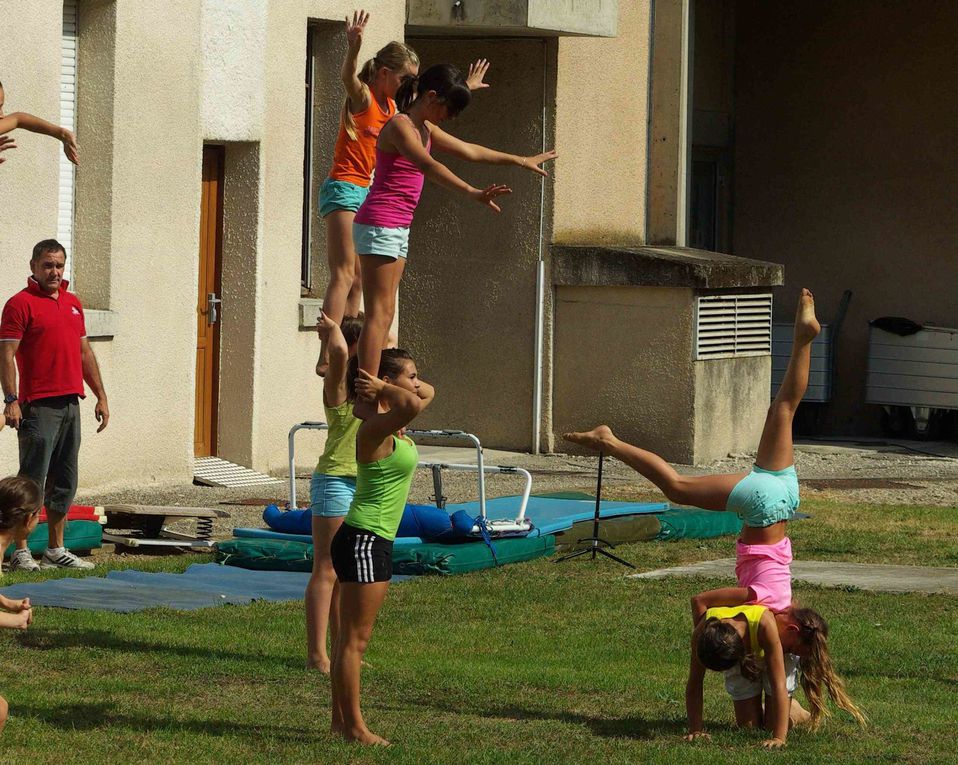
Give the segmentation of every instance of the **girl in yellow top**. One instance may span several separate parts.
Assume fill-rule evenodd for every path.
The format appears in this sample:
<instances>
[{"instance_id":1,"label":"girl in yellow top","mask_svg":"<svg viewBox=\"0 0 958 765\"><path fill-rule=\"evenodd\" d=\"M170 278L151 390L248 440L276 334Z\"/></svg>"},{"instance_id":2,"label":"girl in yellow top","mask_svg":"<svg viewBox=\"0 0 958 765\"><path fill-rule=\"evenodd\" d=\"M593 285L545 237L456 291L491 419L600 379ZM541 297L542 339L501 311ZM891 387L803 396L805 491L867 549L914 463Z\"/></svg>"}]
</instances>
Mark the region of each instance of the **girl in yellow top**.
<instances>
[{"instance_id":1,"label":"girl in yellow top","mask_svg":"<svg viewBox=\"0 0 958 765\"><path fill-rule=\"evenodd\" d=\"M340 627L332 664L332 730L348 740L365 744L388 745L388 741L370 731L363 718L360 703L360 666L378 613L384 601L392 574L392 548L417 462L416 446L402 432L434 398L435 390L419 378L415 363L408 353L400 349L383 350L378 379L359 369L355 359L350 361L349 387L370 404L375 413L364 420L356 436L357 490L348 515L332 542L331 555L339 582Z\"/></svg>"},{"instance_id":2,"label":"girl in yellow top","mask_svg":"<svg viewBox=\"0 0 958 765\"><path fill-rule=\"evenodd\" d=\"M323 311L337 324L347 315L358 315L362 289L352 230L353 218L367 195L375 166L375 147L381 129L396 112L395 94L403 81L418 74L420 58L412 48L401 42L389 42L359 69L359 57L363 35L371 14L359 9L346 22L347 52L341 71L346 97L341 114L332 167L321 187L319 196L320 214L325 221L330 278L323 302ZM488 87L482 80L490 65L484 58L469 66L468 87L472 90ZM327 357L324 345L320 370L324 375Z\"/></svg>"},{"instance_id":3,"label":"girl in yellow top","mask_svg":"<svg viewBox=\"0 0 958 765\"><path fill-rule=\"evenodd\" d=\"M813 729L829 712L824 701L824 690L841 709L845 709L863 726L867 720L848 696L842 680L834 670L827 646L828 624L813 609L792 607L775 614L763 605L717 605L748 597L747 588L729 588L700 594L692 599L694 628L692 635L690 671L686 689L689 740L709 737L703 730L702 707L702 688L705 668L724 672L726 689L733 698L737 725L741 727L766 727L773 736L762 743L764 748L778 748L784 745L790 725L809 719ZM802 686L811 708L811 715L790 701L796 686L796 675L800 676ZM766 692L764 708L762 702L762 689Z\"/></svg>"}]
</instances>

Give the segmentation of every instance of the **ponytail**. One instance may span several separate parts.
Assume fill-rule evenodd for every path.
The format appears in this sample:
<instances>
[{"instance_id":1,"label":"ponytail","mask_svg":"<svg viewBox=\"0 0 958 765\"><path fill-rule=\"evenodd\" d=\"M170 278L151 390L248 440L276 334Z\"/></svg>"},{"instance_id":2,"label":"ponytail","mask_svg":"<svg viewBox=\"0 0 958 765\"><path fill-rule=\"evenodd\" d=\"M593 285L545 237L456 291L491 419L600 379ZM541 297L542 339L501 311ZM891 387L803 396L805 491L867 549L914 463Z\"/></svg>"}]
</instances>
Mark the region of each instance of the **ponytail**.
<instances>
[{"instance_id":1,"label":"ponytail","mask_svg":"<svg viewBox=\"0 0 958 765\"><path fill-rule=\"evenodd\" d=\"M414 102L418 96L418 87L420 78L418 75L413 77L406 77L396 93L397 110L404 113Z\"/></svg>"},{"instance_id":2,"label":"ponytail","mask_svg":"<svg viewBox=\"0 0 958 765\"><path fill-rule=\"evenodd\" d=\"M420 95L429 91L434 91L438 99L447 106L450 117L454 117L467 107L471 99L471 93L461 71L451 64L438 64L430 67L418 77L407 79L400 87L396 94L397 108L401 111L407 111Z\"/></svg>"},{"instance_id":3,"label":"ponytail","mask_svg":"<svg viewBox=\"0 0 958 765\"><path fill-rule=\"evenodd\" d=\"M374 57L366 61L357 74L357 78L365 85L366 97L370 99L374 97L368 87L374 82L377 72L380 68L385 67L394 72L400 72L410 65L418 67L419 59L415 51L409 46L399 42L392 41L378 51ZM346 97L341 114L341 122L346 133L350 139L357 140L356 123L350 108L350 99Z\"/></svg>"},{"instance_id":4,"label":"ponytail","mask_svg":"<svg viewBox=\"0 0 958 765\"><path fill-rule=\"evenodd\" d=\"M835 670L830 657L827 644L828 626L824 619L813 609L805 608L796 608L791 611L791 617L799 627L801 643L809 649L807 655L802 657L800 663L801 683L810 707L810 725L813 730L831 713L824 699L823 689L837 706L852 715L861 726L867 725L867 718L847 694L844 682Z\"/></svg>"}]
</instances>

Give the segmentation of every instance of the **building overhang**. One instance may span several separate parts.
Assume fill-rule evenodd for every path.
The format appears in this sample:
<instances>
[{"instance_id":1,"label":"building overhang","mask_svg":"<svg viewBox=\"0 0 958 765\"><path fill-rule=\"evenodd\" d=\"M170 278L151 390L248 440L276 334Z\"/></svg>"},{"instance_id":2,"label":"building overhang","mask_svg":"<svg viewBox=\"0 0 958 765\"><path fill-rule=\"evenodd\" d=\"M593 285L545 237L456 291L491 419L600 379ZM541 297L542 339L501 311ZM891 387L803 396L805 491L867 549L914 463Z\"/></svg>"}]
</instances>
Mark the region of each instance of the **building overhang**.
<instances>
[{"instance_id":1,"label":"building overhang","mask_svg":"<svg viewBox=\"0 0 958 765\"><path fill-rule=\"evenodd\" d=\"M576 245L552 245L552 281L557 286L636 286L681 287L697 289L769 288L784 284L784 267L779 264L690 248L666 246L646 246L632 247Z\"/></svg>"},{"instance_id":2,"label":"building overhang","mask_svg":"<svg viewBox=\"0 0 958 765\"><path fill-rule=\"evenodd\" d=\"M618 0L407 0L407 35L435 35L497 37L518 36L546 37L573 36L614 37L617 31Z\"/></svg>"}]
</instances>

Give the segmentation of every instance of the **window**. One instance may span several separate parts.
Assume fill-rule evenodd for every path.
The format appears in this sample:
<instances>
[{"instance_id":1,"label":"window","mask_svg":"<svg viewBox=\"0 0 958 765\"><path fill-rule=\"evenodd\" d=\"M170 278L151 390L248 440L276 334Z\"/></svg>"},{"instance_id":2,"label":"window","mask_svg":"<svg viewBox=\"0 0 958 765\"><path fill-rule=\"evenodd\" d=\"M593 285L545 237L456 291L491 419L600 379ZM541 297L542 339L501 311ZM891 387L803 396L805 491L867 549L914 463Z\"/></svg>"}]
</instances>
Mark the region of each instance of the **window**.
<instances>
[{"instance_id":1,"label":"window","mask_svg":"<svg viewBox=\"0 0 958 765\"><path fill-rule=\"evenodd\" d=\"M697 301L696 320L696 360L746 356L771 355L771 322L772 294L758 294L700 296Z\"/></svg>"}]
</instances>

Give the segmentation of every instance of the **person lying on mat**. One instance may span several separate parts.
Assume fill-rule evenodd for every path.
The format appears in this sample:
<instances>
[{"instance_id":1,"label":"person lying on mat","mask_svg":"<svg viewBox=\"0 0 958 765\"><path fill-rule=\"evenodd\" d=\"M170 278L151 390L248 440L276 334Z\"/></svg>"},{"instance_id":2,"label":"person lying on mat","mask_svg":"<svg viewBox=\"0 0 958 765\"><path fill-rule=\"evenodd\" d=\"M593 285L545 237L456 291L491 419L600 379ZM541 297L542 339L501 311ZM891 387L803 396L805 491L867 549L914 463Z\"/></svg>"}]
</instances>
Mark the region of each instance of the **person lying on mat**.
<instances>
[{"instance_id":1,"label":"person lying on mat","mask_svg":"<svg viewBox=\"0 0 958 765\"><path fill-rule=\"evenodd\" d=\"M35 529L42 506L42 496L39 486L28 477L13 476L0 480L0 555L20 535L27 536ZM0 627L14 629L26 629L32 622L32 609L28 598L13 600L0 595ZM0 733L3 729L8 715L8 705L5 699L0 695Z\"/></svg>"},{"instance_id":2,"label":"person lying on mat","mask_svg":"<svg viewBox=\"0 0 958 765\"><path fill-rule=\"evenodd\" d=\"M364 744L389 745L389 741L370 731L363 718L360 703L360 667L378 613L384 601L392 574L392 547L404 510L412 478L418 462L416 445L401 433L434 398L435 389L419 378L415 362L407 351L400 349L382 350L377 378L359 368L357 358L350 359L347 389L352 397L365 401L376 413L363 421L356 434L357 477L355 494L347 515L331 543L331 558L339 583L339 630L331 665L332 711L331 730L348 740Z\"/></svg>"}]
</instances>

